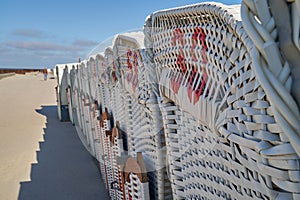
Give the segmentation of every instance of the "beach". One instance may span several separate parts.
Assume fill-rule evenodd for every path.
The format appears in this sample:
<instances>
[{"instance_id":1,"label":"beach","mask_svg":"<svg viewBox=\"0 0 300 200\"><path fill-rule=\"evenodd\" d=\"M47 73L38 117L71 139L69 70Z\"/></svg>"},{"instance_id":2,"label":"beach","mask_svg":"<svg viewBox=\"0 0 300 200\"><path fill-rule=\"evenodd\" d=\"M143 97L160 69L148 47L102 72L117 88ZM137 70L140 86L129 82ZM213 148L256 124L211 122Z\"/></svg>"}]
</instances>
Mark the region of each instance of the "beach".
<instances>
[{"instance_id":1,"label":"beach","mask_svg":"<svg viewBox=\"0 0 300 200\"><path fill-rule=\"evenodd\" d=\"M37 162L36 157L36 153L39 149L39 142L43 140L43 128L45 128L46 118L35 111L36 109L40 109L40 105L55 105L56 100L54 88L56 84L55 79L50 79L47 81L43 81L41 74L33 73L25 75L16 75L2 79L0 82L0 92L1 96L0 101L0 191L0 199L17 199L21 181L30 181L30 172L31 164Z\"/></svg>"},{"instance_id":2,"label":"beach","mask_svg":"<svg viewBox=\"0 0 300 200\"><path fill-rule=\"evenodd\" d=\"M63 123L58 121L56 113L56 100L55 93L56 79L49 79L44 82L42 74L36 72L23 75L14 75L0 80L0 183L0 200L28 199L66 199L72 193L76 194L75 188L83 188L88 189L79 185L83 182L88 185L92 184L99 187L96 183L100 180L96 165L92 162L93 158L91 158L80 142L77 135L74 127L69 123ZM78 176L76 180L67 180L79 170L82 171L82 177ZM73 169L68 169L75 165L81 167L72 172ZM57 182L61 183L64 189L57 188ZM74 147L77 151L70 151L73 149L64 146ZM85 174L85 170L93 174ZM70 174L64 172L63 170L70 171ZM63 167L56 164L61 162ZM70 183L68 182L74 182L76 187ZM94 192L95 197L98 191ZM65 136L63 131L68 134ZM59 130L65 128L65 130Z\"/></svg>"}]
</instances>

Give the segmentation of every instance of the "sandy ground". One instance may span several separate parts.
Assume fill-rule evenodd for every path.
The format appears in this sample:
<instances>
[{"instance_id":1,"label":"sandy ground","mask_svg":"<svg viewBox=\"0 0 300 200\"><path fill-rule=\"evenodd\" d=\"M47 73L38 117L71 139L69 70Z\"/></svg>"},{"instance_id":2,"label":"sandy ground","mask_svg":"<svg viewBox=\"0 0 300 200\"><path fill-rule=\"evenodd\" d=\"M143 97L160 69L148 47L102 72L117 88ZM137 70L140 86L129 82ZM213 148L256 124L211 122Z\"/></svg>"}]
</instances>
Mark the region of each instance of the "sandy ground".
<instances>
[{"instance_id":1,"label":"sandy ground","mask_svg":"<svg viewBox=\"0 0 300 200\"><path fill-rule=\"evenodd\" d=\"M68 187L68 183L75 182L80 191L80 182L85 178L90 178L83 183L89 185L98 183L98 178L93 178L97 172L97 168L92 159L80 143L78 137L74 131L74 127L69 123L63 123L58 121L56 114L56 103L55 90L56 80L53 79L43 80L42 74L33 73L25 75L17 75L5 78L0 81L0 200L28 199L69 199L63 194L59 195L65 191L72 193L72 185L66 190L62 190L56 187L58 181L62 187ZM60 170L69 170L73 165L83 167L75 170L80 171L84 175L76 178L79 180L69 180L76 172L64 175ZM64 168L60 166L56 166L56 162L65 161ZM70 148L65 148L64 140L67 141ZM78 150L76 153L68 150L73 148ZM81 158L77 157L73 154L81 154ZM89 170L89 174L85 175L85 170ZM95 191L94 196L98 193L104 191ZM88 163L83 166L77 163ZM65 133L69 135L59 137ZM66 127L66 130L58 131ZM48 133L48 143L46 138ZM45 147L43 151L42 143ZM67 153L62 155L62 151ZM55 197L52 193L57 193ZM45 186L44 190L40 189ZM104 187L99 185L95 186Z\"/></svg>"},{"instance_id":2,"label":"sandy ground","mask_svg":"<svg viewBox=\"0 0 300 200\"><path fill-rule=\"evenodd\" d=\"M54 89L55 85L55 80L43 81L41 75L29 74L31 75L17 75L5 78L0 81L0 164L0 199L17 199L19 191L20 182L30 180L30 175L31 163L36 163L36 151L39 150L39 141L43 141L43 128L45 127L46 117L41 115L34 110L39 109L41 105L55 105L55 93Z\"/></svg>"}]
</instances>

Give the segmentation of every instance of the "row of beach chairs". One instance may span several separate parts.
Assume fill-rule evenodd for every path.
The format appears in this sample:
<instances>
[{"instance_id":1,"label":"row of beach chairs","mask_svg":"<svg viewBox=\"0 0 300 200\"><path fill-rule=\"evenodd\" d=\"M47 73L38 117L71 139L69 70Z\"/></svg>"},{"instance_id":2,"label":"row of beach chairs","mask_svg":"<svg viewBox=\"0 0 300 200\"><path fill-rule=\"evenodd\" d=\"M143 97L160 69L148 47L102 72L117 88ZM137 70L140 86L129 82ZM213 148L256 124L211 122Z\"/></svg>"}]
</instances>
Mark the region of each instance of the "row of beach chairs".
<instances>
[{"instance_id":1,"label":"row of beach chairs","mask_svg":"<svg viewBox=\"0 0 300 200\"><path fill-rule=\"evenodd\" d=\"M147 17L143 30L115 35L111 46L79 63L56 65L58 84L57 90L59 118L63 121L70 121L76 126L77 132L86 148L98 160L100 173L111 199L300 199L300 140L299 93L295 84L299 82L297 71L299 56L299 1L279 1L282 9L290 18L290 23L285 23L284 27L290 31L291 35L282 30L278 9L274 2L245 0L241 5L226 6L218 3L203 3L154 12Z\"/></svg>"}]
</instances>

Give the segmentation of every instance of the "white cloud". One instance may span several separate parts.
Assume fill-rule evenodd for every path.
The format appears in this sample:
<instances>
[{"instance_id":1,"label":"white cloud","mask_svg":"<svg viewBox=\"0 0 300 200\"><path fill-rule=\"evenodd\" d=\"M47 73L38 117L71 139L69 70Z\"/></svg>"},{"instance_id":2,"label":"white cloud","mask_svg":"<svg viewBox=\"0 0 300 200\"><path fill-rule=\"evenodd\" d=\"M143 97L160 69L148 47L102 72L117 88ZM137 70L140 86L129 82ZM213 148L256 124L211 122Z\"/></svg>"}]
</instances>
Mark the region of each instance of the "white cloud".
<instances>
[{"instance_id":1,"label":"white cloud","mask_svg":"<svg viewBox=\"0 0 300 200\"><path fill-rule=\"evenodd\" d=\"M48 42L34 41L9 41L4 44L8 47L10 47L16 49L21 49L37 51L76 51L84 49L82 48L69 45L65 45Z\"/></svg>"},{"instance_id":2,"label":"white cloud","mask_svg":"<svg viewBox=\"0 0 300 200\"><path fill-rule=\"evenodd\" d=\"M83 58L92 48L94 42L86 40L76 40L70 44L58 43L47 41L11 41L0 43L0 67L19 67L34 68L42 66L51 67L55 66L55 64L60 63L77 62L79 57Z\"/></svg>"},{"instance_id":3,"label":"white cloud","mask_svg":"<svg viewBox=\"0 0 300 200\"><path fill-rule=\"evenodd\" d=\"M43 32L38 30L28 29L18 29L14 31L13 32L12 34L16 36L26 37L35 38L39 38L46 37L46 34Z\"/></svg>"},{"instance_id":4,"label":"white cloud","mask_svg":"<svg viewBox=\"0 0 300 200\"><path fill-rule=\"evenodd\" d=\"M87 40L83 40L81 39L79 40L75 40L73 43L73 45L78 46L82 46L87 47L96 46L98 43L94 41Z\"/></svg>"}]
</instances>

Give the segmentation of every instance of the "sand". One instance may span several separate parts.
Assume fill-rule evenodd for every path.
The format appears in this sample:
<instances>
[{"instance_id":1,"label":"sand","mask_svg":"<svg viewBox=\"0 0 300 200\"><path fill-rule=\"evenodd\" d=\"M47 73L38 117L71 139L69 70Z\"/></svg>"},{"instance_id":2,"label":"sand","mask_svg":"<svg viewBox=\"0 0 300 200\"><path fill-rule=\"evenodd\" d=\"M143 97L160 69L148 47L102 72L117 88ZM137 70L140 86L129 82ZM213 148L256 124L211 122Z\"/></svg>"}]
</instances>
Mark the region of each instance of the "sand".
<instances>
[{"instance_id":1,"label":"sand","mask_svg":"<svg viewBox=\"0 0 300 200\"><path fill-rule=\"evenodd\" d=\"M97 168L93 160L81 144L73 126L69 123L63 123L58 121L56 114L56 102L55 91L56 79L43 80L42 74L35 73L31 73L26 75L17 75L0 80L0 200L29 199L74 199L71 194L77 195L75 190L85 195L83 188L87 193L91 192L84 186L81 188L82 182L86 185L104 188L104 185L97 185L100 181ZM91 191L95 197L104 191L95 189ZM73 176L80 171L81 176ZM72 165L80 168L73 169ZM56 187L59 181L60 188ZM64 170L70 172L64 174ZM63 166L57 165L60 162Z\"/></svg>"},{"instance_id":2,"label":"sand","mask_svg":"<svg viewBox=\"0 0 300 200\"><path fill-rule=\"evenodd\" d=\"M43 129L45 126L46 118L35 111L35 109L39 109L41 105L55 105L55 91L54 93L55 80L43 81L41 75L29 74L27 75L16 75L12 77L8 77L0 81L0 165L0 199L17 199L21 180L22 181L30 181L30 173L31 163L37 163L36 156L36 151L39 150L39 141L43 141Z\"/></svg>"},{"instance_id":3,"label":"sand","mask_svg":"<svg viewBox=\"0 0 300 200\"><path fill-rule=\"evenodd\" d=\"M0 74L0 80L8 77L13 76L16 74L14 73L6 73L4 74Z\"/></svg>"}]
</instances>

